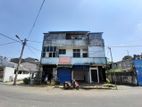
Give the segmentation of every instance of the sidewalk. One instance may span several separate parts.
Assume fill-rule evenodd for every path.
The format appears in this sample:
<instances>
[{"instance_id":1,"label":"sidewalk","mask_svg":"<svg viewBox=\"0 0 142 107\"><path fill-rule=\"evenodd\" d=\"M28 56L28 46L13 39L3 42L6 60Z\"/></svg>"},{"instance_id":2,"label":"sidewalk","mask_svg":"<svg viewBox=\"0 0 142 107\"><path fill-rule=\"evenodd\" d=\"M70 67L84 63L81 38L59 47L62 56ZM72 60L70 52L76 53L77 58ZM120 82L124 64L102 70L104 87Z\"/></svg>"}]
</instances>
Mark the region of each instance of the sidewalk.
<instances>
[{"instance_id":1,"label":"sidewalk","mask_svg":"<svg viewBox=\"0 0 142 107\"><path fill-rule=\"evenodd\" d=\"M115 85L111 84L80 84L80 88L78 89L86 89L84 90L91 89L105 89L103 90L107 89L111 90L112 89L116 89ZM52 85L27 85L23 84L23 81L17 81L17 86L31 87L43 88L44 87L48 87L52 88L50 87L54 88L58 88L63 89L63 85L54 85L56 86ZM13 85L13 82L7 82L3 83L0 84L10 85Z\"/></svg>"},{"instance_id":2,"label":"sidewalk","mask_svg":"<svg viewBox=\"0 0 142 107\"><path fill-rule=\"evenodd\" d=\"M123 96L124 95L130 94L128 92L128 91L133 93L138 94L138 92L142 93L142 87L135 87L120 85L116 88L118 88L118 90L112 89L107 89L100 85L94 86L95 85L90 86L86 85L80 86L82 87L78 90L74 89L64 90L62 85L57 86L41 85L32 85L34 86L29 85L19 84L15 86L14 87L12 83L7 83L2 85L5 87L8 87L6 88L13 92L27 94L27 93L30 94L36 94L46 96L46 95L55 96L68 96L72 97L79 96L83 96L87 97L94 96L94 97L99 96L105 96L109 95L107 96L113 95L111 96L116 96L120 94Z\"/></svg>"},{"instance_id":3,"label":"sidewalk","mask_svg":"<svg viewBox=\"0 0 142 107\"><path fill-rule=\"evenodd\" d=\"M79 88L80 87L79 89L83 89L87 90L92 89L111 89L109 90L114 89L116 89L115 85L111 84L80 84ZM56 85L55 88L63 88L63 85Z\"/></svg>"}]
</instances>

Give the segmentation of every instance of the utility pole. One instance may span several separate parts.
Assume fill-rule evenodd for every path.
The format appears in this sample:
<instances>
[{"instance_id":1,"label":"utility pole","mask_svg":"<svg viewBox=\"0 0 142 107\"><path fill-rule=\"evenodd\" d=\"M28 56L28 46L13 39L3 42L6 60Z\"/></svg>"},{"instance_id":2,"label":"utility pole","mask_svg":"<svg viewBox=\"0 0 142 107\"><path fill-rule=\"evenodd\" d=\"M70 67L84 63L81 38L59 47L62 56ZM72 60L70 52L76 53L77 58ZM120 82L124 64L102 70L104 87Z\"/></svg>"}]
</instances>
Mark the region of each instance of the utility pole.
<instances>
[{"instance_id":1,"label":"utility pole","mask_svg":"<svg viewBox=\"0 0 142 107\"><path fill-rule=\"evenodd\" d=\"M110 52L111 62L111 67L113 63L113 59L111 47L108 47L108 48ZM116 79L116 75L114 70L115 82L115 86L117 91Z\"/></svg>"},{"instance_id":2,"label":"utility pole","mask_svg":"<svg viewBox=\"0 0 142 107\"><path fill-rule=\"evenodd\" d=\"M113 63L113 59L111 47L108 47L109 51L110 51L111 63L112 64Z\"/></svg>"},{"instance_id":3,"label":"utility pole","mask_svg":"<svg viewBox=\"0 0 142 107\"><path fill-rule=\"evenodd\" d=\"M16 36L22 43L22 47L19 59L18 66L17 64L16 72L14 80L13 85L16 85L17 78L19 70L19 67L21 63L24 50L25 46L27 42L27 39L26 38L23 40L20 39L19 36L16 35Z\"/></svg>"}]
</instances>

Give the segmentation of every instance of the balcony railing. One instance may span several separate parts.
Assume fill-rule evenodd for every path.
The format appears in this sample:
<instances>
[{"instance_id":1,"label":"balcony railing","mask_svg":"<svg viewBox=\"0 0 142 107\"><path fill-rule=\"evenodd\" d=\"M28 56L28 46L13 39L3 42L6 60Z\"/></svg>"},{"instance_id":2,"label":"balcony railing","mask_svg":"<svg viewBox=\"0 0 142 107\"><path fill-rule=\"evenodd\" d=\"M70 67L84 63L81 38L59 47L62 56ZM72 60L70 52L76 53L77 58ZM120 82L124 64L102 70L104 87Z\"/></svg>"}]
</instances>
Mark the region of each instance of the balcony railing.
<instances>
[{"instance_id":1,"label":"balcony railing","mask_svg":"<svg viewBox=\"0 0 142 107\"><path fill-rule=\"evenodd\" d=\"M70 46L68 47L73 46L86 46L87 44L87 40L52 40L50 41L44 41L44 46L52 45L55 46Z\"/></svg>"}]
</instances>

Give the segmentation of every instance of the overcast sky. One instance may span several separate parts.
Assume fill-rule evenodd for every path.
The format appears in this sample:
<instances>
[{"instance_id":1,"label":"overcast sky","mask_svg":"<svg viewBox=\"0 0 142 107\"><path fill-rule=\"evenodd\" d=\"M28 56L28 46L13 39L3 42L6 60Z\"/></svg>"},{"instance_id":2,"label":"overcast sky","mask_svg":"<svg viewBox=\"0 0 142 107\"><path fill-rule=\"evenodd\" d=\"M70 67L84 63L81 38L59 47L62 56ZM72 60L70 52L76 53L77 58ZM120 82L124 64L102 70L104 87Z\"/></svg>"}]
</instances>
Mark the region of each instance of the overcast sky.
<instances>
[{"instance_id":1,"label":"overcast sky","mask_svg":"<svg viewBox=\"0 0 142 107\"><path fill-rule=\"evenodd\" d=\"M109 52L107 48L108 46L121 45L142 45L142 0L46 0L36 24L36 25L29 39L35 41L40 41L42 42L43 38L43 33L50 31L64 31L68 30L71 31L82 30L94 32L104 32L103 37L105 41L106 49L106 56L110 58ZM11 37L16 39L15 36L17 34L23 39L28 36L29 32L31 28L40 6L43 0L0 0L0 33L3 33ZM121 60L121 58L125 55L141 54L142 50L142 47L130 47L120 48L112 47L112 51L113 55L115 61ZM22 46L18 43L11 44L4 46L0 46L0 55L11 57L19 57L19 53ZM40 58L42 44L40 43L32 43L28 42L28 45L36 48L37 50L26 47L24 54L24 57L31 57ZM0 44L7 43L12 41L0 36Z\"/></svg>"}]
</instances>

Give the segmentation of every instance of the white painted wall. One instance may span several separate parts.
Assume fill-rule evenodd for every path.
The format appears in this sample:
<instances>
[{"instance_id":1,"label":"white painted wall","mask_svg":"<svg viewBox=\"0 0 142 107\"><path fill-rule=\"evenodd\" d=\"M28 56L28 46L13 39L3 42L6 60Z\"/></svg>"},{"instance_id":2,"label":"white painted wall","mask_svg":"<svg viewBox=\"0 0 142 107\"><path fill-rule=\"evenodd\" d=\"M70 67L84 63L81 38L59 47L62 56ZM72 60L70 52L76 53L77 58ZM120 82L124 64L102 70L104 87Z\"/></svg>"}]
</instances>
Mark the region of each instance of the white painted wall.
<instances>
[{"instance_id":1,"label":"white painted wall","mask_svg":"<svg viewBox=\"0 0 142 107\"><path fill-rule=\"evenodd\" d=\"M7 67L5 67L4 70L3 82L13 81L11 80L13 80L14 72L15 68Z\"/></svg>"},{"instance_id":2,"label":"white painted wall","mask_svg":"<svg viewBox=\"0 0 142 107\"><path fill-rule=\"evenodd\" d=\"M58 56L64 56L73 57L73 49L66 49L66 54L61 54Z\"/></svg>"},{"instance_id":3,"label":"white painted wall","mask_svg":"<svg viewBox=\"0 0 142 107\"><path fill-rule=\"evenodd\" d=\"M90 63L105 64L106 64L105 53L104 47L95 46L91 46L89 47L88 48L88 57L86 58L82 58L82 51L83 53L82 49L80 50L81 54L81 57L79 58L73 58L73 53L73 49L72 48L68 49L66 49L66 54L60 54L59 57L63 56L70 57L72 58L71 60L71 64L79 64ZM42 64L58 64L59 62L59 58L57 57L53 58L53 57L48 58L50 57L46 58L42 58L41 61Z\"/></svg>"},{"instance_id":4,"label":"white painted wall","mask_svg":"<svg viewBox=\"0 0 142 107\"><path fill-rule=\"evenodd\" d=\"M14 75L15 68L7 67L4 68L4 73L3 82L7 82L12 81L14 80L15 74ZM17 79L18 80L24 80L22 79L26 78L30 77L30 73L28 74L18 74Z\"/></svg>"},{"instance_id":5,"label":"white painted wall","mask_svg":"<svg viewBox=\"0 0 142 107\"><path fill-rule=\"evenodd\" d=\"M94 46L90 46L92 47L88 47L88 56L91 57L105 57L105 52L104 47Z\"/></svg>"}]
</instances>

